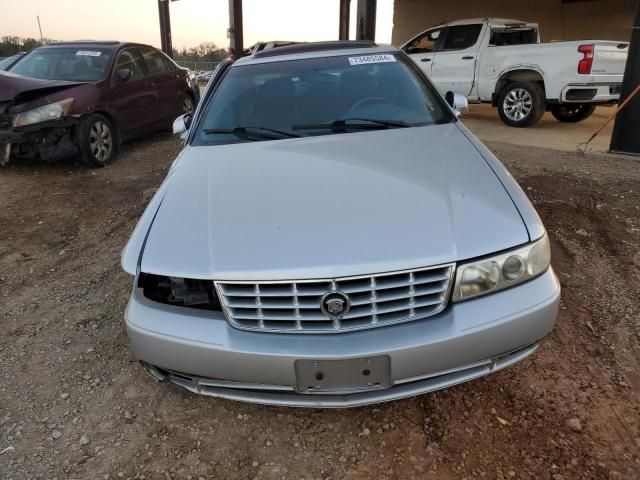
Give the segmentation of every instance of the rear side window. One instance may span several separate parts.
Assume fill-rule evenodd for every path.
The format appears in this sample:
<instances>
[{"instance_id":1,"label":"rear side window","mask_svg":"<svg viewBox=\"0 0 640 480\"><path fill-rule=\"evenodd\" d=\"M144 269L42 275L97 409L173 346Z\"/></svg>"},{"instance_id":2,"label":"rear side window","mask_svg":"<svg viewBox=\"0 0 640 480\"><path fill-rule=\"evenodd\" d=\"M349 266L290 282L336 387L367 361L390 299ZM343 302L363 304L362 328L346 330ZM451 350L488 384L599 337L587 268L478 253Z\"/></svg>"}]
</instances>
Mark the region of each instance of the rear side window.
<instances>
[{"instance_id":1,"label":"rear side window","mask_svg":"<svg viewBox=\"0 0 640 480\"><path fill-rule=\"evenodd\" d=\"M538 30L534 28L524 29L515 28L513 29L493 29L491 33L490 42L489 41L490 46L505 46L529 44L536 44L538 41Z\"/></svg>"},{"instance_id":2,"label":"rear side window","mask_svg":"<svg viewBox=\"0 0 640 480\"><path fill-rule=\"evenodd\" d=\"M167 67L162 57L162 55L159 51L152 49L142 49L143 57L150 75L152 75L167 72Z\"/></svg>"},{"instance_id":3,"label":"rear side window","mask_svg":"<svg viewBox=\"0 0 640 480\"><path fill-rule=\"evenodd\" d=\"M447 33L444 45L443 50L460 50L469 48L476 44L482 28L482 24L473 24L471 25L462 25L449 27Z\"/></svg>"}]
</instances>

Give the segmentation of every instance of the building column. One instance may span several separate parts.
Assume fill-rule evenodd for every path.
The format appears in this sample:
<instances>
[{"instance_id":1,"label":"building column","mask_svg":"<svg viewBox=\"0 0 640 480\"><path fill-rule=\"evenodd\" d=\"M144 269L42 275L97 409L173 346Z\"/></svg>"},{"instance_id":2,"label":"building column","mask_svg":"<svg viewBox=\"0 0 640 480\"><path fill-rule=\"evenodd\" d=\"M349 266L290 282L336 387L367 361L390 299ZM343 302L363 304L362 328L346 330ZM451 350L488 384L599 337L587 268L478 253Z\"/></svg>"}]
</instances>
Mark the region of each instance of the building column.
<instances>
[{"instance_id":1,"label":"building column","mask_svg":"<svg viewBox=\"0 0 640 480\"><path fill-rule=\"evenodd\" d=\"M356 40L368 40L375 41L376 13L377 0L358 0L357 9L356 36Z\"/></svg>"},{"instance_id":2,"label":"building column","mask_svg":"<svg viewBox=\"0 0 640 480\"><path fill-rule=\"evenodd\" d=\"M339 40L349 40L350 14L350 8L351 0L340 0L340 6L339 29Z\"/></svg>"},{"instance_id":3,"label":"building column","mask_svg":"<svg viewBox=\"0 0 640 480\"><path fill-rule=\"evenodd\" d=\"M616 117L611 141L610 150L614 152L636 154L640 154L640 136L638 133L638 125L640 125L640 94L637 94ZM640 1L637 5L635 18L625 71L620 100L621 104L631 94L640 83Z\"/></svg>"},{"instance_id":4,"label":"building column","mask_svg":"<svg viewBox=\"0 0 640 480\"><path fill-rule=\"evenodd\" d=\"M228 36L230 43L230 55L232 59L237 59L241 57L244 49L243 44L243 25L242 4L242 0L229 0L229 25Z\"/></svg>"},{"instance_id":5,"label":"building column","mask_svg":"<svg viewBox=\"0 0 640 480\"><path fill-rule=\"evenodd\" d=\"M159 19L160 23L161 47L163 52L171 58L173 54L171 32L170 15L169 0L158 0Z\"/></svg>"}]
</instances>

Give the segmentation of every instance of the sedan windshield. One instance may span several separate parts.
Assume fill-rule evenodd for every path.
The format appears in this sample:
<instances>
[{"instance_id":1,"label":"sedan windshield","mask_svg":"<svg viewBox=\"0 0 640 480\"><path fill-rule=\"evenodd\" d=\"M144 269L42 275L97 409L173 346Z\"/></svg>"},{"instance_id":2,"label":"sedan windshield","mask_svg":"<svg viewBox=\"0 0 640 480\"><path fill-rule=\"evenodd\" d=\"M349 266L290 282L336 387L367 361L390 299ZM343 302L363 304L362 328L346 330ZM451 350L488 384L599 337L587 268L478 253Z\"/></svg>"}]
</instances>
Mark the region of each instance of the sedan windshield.
<instances>
[{"instance_id":1,"label":"sedan windshield","mask_svg":"<svg viewBox=\"0 0 640 480\"><path fill-rule=\"evenodd\" d=\"M13 73L29 77L41 79L90 82L98 81L106 77L106 72L110 63L111 55L110 49L84 47L57 47L38 49L26 55L9 70Z\"/></svg>"},{"instance_id":2,"label":"sedan windshield","mask_svg":"<svg viewBox=\"0 0 640 480\"><path fill-rule=\"evenodd\" d=\"M453 117L437 93L417 72L401 54L339 56L232 66L226 74L208 104L195 134L194 143L199 145L234 142L274 140L302 136L336 134L395 128L403 128L449 122Z\"/></svg>"},{"instance_id":3,"label":"sedan windshield","mask_svg":"<svg viewBox=\"0 0 640 480\"><path fill-rule=\"evenodd\" d=\"M0 60L0 70L5 70L8 68L15 62L19 59L20 55L18 54L19 55L14 55Z\"/></svg>"}]
</instances>

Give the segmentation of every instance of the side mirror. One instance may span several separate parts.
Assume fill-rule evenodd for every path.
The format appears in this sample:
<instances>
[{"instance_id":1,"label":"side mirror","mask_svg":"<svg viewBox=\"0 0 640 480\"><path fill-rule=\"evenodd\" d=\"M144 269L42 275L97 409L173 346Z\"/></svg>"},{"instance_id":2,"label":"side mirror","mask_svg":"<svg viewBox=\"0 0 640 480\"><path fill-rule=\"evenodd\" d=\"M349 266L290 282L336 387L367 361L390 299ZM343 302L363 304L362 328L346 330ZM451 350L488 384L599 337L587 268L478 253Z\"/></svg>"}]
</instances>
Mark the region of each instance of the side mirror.
<instances>
[{"instance_id":1,"label":"side mirror","mask_svg":"<svg viewBox=\"0 0 640 480\"><path fill-rule=\"evenodd\" d=\"M129 69L124 68L126 69L121 69L117 70L117 75L119 80L124 83L131 79L132 75L132 71Z\"/></svg>"},{"instance_id":2,"label":"side mirror","mask_svg":"<svg viewBox=\"0 0 640 480\"><path fill-rule=\"evenodd\" d=\"M468 101L466 96L449 91L445 95L445 99L450 106L455 110L458 117L465 114L469 114Z\"/></svg>"},{"instance_id":3,"label":"side mirror","mask_svg":"<svg viewBox=\"0 0 640 480\"><path fill-rule=\"evenodd\" d=\"M184 140L192 122L192 114L186 113L181 115L174 120L172 129L174 135L179 135L182 140Z\"/></svg>"}]
</instances>

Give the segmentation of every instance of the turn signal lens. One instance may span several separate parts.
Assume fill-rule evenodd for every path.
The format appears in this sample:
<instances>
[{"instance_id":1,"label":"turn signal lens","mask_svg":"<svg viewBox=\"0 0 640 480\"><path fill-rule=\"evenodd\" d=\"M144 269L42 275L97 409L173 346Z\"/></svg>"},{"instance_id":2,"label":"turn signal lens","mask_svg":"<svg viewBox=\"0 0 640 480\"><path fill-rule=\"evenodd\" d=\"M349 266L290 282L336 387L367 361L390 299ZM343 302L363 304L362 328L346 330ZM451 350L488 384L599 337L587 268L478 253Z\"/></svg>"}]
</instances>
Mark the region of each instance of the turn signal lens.
<instances>
[{"instance_id":1,"label":"turn signal lens","mask_svg":"<svg viewBox=\"0 0 640 480\"><path fill-rule=\"evenodd\" d=\"M547 235L546 235L537 242L533 244L529 252L527 263L527 272L530 277L537 275L547 269L551 260L550 243Z\"/></svg>"}]
</instances>

